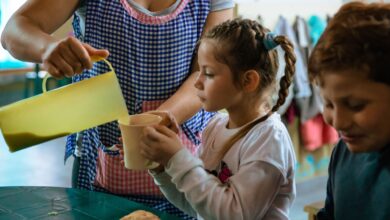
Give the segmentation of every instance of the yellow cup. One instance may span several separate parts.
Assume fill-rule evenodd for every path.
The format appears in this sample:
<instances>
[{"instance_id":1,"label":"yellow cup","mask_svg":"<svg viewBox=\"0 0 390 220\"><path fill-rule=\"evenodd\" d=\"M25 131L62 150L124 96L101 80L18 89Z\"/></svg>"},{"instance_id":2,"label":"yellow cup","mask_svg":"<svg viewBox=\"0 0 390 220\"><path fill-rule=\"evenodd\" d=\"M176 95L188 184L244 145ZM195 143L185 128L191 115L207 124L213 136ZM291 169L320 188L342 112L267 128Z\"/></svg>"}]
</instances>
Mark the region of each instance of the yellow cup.
<instances>
[{"instance_id":1,"label":"yellow cup","mask_svg":"<svg viewBox=\"0 0 390 220\"><path fill-rule=\"evenodd\" d=\"M106 123L112 121L116 120L128 114L127 108L115 72L111 65L106 59L92 58L92 60L97 61L102 60L110 67L111 71L103 74L49 91L46 91L45 85L46 79L43 84L44 93L0 108L0 126L5 140L11 152L26 148L55 138L64 136Z\"/></svg>"},{"instance_id":2,"label":"yellow cup","mask_svg":"<svg viewBox=\"0 0 390 220\"><path fill-rule=\"evenodd\" d=\"M143 133L143 129L148 126L155 125L161 123L162 117L154 114L142 113L143 114L130 115L122 118L118 120L119 125L121 132L123 144L124 156L125 167L128 169L137 170L143 170L156 168L159 164L148 160L140 155L140 146L139 148L140 139Z\"/></svg>"}]
</instances>

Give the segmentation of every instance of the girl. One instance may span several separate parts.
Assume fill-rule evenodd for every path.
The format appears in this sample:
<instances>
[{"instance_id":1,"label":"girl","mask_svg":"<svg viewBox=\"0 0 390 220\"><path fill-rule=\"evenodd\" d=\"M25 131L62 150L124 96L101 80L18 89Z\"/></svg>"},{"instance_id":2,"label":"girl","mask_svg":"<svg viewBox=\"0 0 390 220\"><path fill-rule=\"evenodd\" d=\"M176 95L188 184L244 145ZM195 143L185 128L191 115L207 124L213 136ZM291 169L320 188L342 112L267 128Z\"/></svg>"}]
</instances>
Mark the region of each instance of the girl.
<instances>
[{"instance_id":1,"label":"girl","mask_svg":"<svg viewBox=\"0 0 390 220\"><path fill-rule=\"evenodd\" d=\"M329 24L312 53L309 64L310 76L319 86L325 103L324 114L325 121L338 130L341 137L333 152L329 167L329 175L325 208L320 211L317 216L320 220L330 220L334 219L347 220L357 219L386 220L390 219L390 121L387 117L390 112L390 40L390 4L365 4L358 2L354 2L345 5L339 10Z\"/></svg>"},{"instance_id":2,"label":"girl","mask_svg":"<svg viewBox=\"0 0 390 220\"><path fill-rule=\"evenodd\" d=\"M294 71L295 58L292 45L285 36L275 36L255 21L236 19L216 26L201 39L198 50L198 59L200 72L195 84L198 96L205 110L212 111L226 110L228 114L218 114L209 123L202 135L201 159L194 157L182 145L176 134L168 128L160 125L146 128L141 151L145 157L161 164L165 168L165 172L151 171L156 183L168 199L175 205L189 214L200 219L288 219L289 208L295 196L294 173L295 158L292 144L287 131L276 111L284 102ZM271 105L271 98L275 89L278 64L277 53L275 48L278 44L284 49L286 62L285 75L281 78L278 98L275 105Z\"/></svg>"}]
</instances>

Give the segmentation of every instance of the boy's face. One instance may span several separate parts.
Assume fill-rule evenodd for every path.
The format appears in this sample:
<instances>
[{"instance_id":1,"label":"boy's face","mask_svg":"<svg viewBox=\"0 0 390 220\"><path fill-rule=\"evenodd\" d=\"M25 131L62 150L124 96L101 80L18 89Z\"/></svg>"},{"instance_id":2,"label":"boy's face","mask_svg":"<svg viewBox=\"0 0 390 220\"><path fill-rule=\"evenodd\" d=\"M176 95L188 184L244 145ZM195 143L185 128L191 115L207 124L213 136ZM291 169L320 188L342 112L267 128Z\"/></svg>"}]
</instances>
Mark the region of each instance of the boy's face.
<instances>
[{"instance_id":1,"label":"boy's face","mask_svg":"<svg viewBox=\"0 0 390 220\"><path fill-rule=\"evenodd\" d=\"M321 94L324 99L324 117L326 122L338 130L342 139L347 145L350 151L355 152L361 152L376 151L389 146L390 142L390 86L386 84L372 81L366 75L364 71L360 70L354 70L350 69L336 72L324 72L320 77L320 83Z\"/></svg>"},{"instance_id":2,"label":"boy's face","mask_svg":"<svg viewBox=\"0 0 390 220\"><path fill-rule=\"evenodd\" d=\"M201 101L205 110L210 111L217 111L226 108L234 108L239 102L242 98L242 93L233 83L233 77L229 67L225 64L218 62L214 56L216 48L215 46L216 41L207 39L203 40L199 47L198 52L198 61L200 69L199 75L195 83L195 86L198 90L197 94Z\"/></svg>"}]
</instances>

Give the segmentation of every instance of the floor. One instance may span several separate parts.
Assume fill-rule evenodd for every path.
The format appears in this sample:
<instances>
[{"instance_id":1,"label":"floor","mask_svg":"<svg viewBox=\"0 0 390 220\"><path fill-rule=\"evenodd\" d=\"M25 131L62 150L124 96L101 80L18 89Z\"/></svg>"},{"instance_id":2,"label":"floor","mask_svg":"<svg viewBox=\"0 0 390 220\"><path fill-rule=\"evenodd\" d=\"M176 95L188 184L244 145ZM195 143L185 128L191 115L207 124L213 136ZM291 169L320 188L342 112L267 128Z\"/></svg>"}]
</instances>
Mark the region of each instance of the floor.
<instances>
[{"instance_id":1,"label":"floor","mask_svg":"<svg viewBox=\"0 0 390 220\"><path fill-rule=\"evenodd\" d=\"M28 148L12 153L9 152L4 140L0 133L0 186L50 186L71 187L71 173L73 158L70 158L64 165L64 146L65 140L62 138L51 141L32 147Z\"/></svg>"},{"instance_id":2,"label":"floor","mask_svg":"<svg viewBox=\"0 0 390 220\"><path fill-rule=\"evenodd\" d=\"M71 157L64 165L64 147L65 139L61 138L32 147L13 153L8 152L8 149L2 136L0 134L0 186L50 186L71 187L71 169L73 160ZM309 180L297 183L297 197L292 207L290 215L290 220L307 220L307 214L303 212L304 205L324 199L325 193L326 177L317 177Z\"/></svg>"}]
</instances>

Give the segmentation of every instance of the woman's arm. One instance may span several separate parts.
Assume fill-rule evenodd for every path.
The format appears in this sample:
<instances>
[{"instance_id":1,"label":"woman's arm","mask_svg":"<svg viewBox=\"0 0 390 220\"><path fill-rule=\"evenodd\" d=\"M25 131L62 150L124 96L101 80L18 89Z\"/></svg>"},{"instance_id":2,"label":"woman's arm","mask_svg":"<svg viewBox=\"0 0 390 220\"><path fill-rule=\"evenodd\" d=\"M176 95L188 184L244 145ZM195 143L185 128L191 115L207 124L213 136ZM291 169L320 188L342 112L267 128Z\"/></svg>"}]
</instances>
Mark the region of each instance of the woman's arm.
<instances>
[{"instance_id":1,"label":"woman's arm","mask_svg":"<svg viewBox=\"0 0 390 220\"><path fill-rule=\"evenodd\" d=\"M77 73L81 73L83 69L92 67L90 56L95 55L104 57L108 57L108 51L95 49L88 45L82 43L74 37L67 37L63 39L57 39L50 35L67 21L78 7L79 0L29 0L11 16L2 34L1 41L4 48L9 51L11 55L18 59L38 63L43 63L43 67L52 75L56 77L71 76Z\"/></svg>"},{"instance_id":2,"label":"woman's arm","mask_svg":"<svg viewBox=\"0 0 390 220\"><path fill-rule=\"evenodd\" d=\"M201 108L201 104L199 100L196 95L196 89L194 86L195 81L197 76L197 72L199 68L196 57L195 56L192 63L191 74L181 86L176 93L160 106L158 110L171 112L175 117L178 123L181 124L193 116ZM225 21L229 19L233 18L233 9L228 9L224 10L211 12L207 17L203 32L206 32L216 25Z\"/></svg>"},{"instance_id":3,"label":"woman's arm","mask_svg":"<svg viewBox=\"0 0 390 220\"><path fill-rule=\"evenodd\" d=\"M42 56L49 44L54 42L57 40L50 35L63 24L67 21L76 9L78 4L78 0L58 0L54 1L50 0L29 0L13 14L7 23L2 34L1 40L3 47L11 53L17 59L40 63L42 62Z\"/></svg>"}]
</instances>

